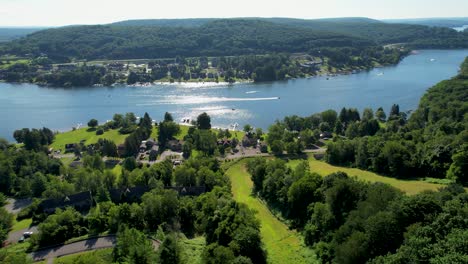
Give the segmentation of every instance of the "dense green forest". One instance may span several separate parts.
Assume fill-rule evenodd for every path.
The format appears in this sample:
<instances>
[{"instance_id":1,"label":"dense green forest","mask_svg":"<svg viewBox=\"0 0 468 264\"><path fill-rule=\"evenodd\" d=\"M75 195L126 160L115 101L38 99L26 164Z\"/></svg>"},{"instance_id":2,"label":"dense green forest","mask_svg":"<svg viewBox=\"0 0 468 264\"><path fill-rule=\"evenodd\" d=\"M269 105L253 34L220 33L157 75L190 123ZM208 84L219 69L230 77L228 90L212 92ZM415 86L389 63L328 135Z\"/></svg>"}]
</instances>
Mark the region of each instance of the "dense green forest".
<instances>
[{"instance_id":1,"label":"dense green forest","mask_svg":"<svg viewBox=\"0 0 468 264\"><path fill-rule=\"evenodd\" d=\"M34 33L23 39L15 41L3 46L3 53L20 54L46 54L51 58L67 58L90 59L106 58L110 59L141 58L167 58L179 56L219 56L249 54L261 54L275 52L303 52L316 47L340 47L347 46L354 47L371 46L373 42L359 38L331 32L324 32L261 21L249 20L217 20L196 28L176 27L142 26L117 26L107 25L66 27L46 30Z\"/></svg>"},{"instance_id":2,"label":"dense green forest","mask_svg":"<svg viewBox=\"0 0 468 264\"><path fill-rule=\"evenodd\" d=\"M387 115L381 107L374 113L369 107L361 113L356 109L343 108L339 113L329 110L307 117L290 116L272 125L268 132L267 141L272 151L281 157L286 149L288 154L301 154L304 148L316 142L320 134L332 136L330 132L334 131L333 141L329 143L325 159L332 164L356 167L400 178L423 177L447 178L454 182L435 192L428 191L412 196L405 195L393 187L380 183L366 183L340 172L323 177L310 171L308 160L291 167L283 158L272 159L256 158L248 161L247 168L253 182L253 194L258 196L290 222L291 226L302 230L305 243L314 249L322 263L466 263L468 254L466 247L468 206L466 190L462 186L468 184L468 121L468 57L462 65L459 75L436 85L428 90L422 98L418 109L408 118L407 113L400 112L398 105L394 104Z\"/></svg>"},{"instance_id":3,"label":"dense green forest","mask_svg":"<svg viewBox=\"0 0 468 264\"><path fill-rule=\"evenodd\" d=\"M38 232L32 235L29 241L32 249L63 243L72 238L87 235L96 235L108 232L117 234L117 244L113 252L113 261L117 263L184 263L180 255L179 237L204 236L206 243L202 256L204 263L265 263L266 259L259 233L259 224L254 212L245 205L234 202L229 189L229 179L224 173L220 161L213 156L216 145L216 135L210 130L211 122L208 114L200 115L195 126L187 134L185 140L201 153L198 157L189 158L181 165L177 167L168 159L150 166L138 164L132 151L133 145L140 146L142 139L149 139L152 120L146 113L137 125L135 115L129 113L125 115L115 115L113 121L107 125L129 135L124 144L128 152L119 172L108 168L100 155L115 156L115 143L102 141L79 150L83 155L82 166L75 168L64 165L60 160L47 155L47 147L54 138L47 129L24 129L15 131L15 138L24 144L24 148L0 140L0 193L0 204L6 203L4 195L36 198L30 206L24 209L16 216L16 221L32 218L33 223L38 225ZM51 212L45 211L44 199L54 199L60 203L77 193L92 194L92 209L77 206L58 209L53 206ZM160 147L164 148L167 141L181 131L168 112L158 126ZM1 207L0 212L0 240L4 240L13 223L13 216ZM23 254L16 255L7 250L0 250L0 261L15 263L20 256L24 263L30 262ZM197 195L188 196L173 190L177 187L202 189ZM147 234L162 241L160 250L155 253L146 238ZM131 199L120 191L133 187L145 191ZM97 121L90 120L90 127L98 127ZM110 195L117 191L119 195Z\"/></svg>"},{"instance_id":4,"label":"dense green forest","mask_svg":"<svg viewBox=\"0 0 468 264\"><path fill-rule=\"evenodd\" d=\"M248 170L254 183L254 193L267 202L269 206L291 222L292 226L302 230L305 243L313 248L322 263L466 263L468 252L466 248L468 207L466 191L460 185L450 185L436 192L425 192L412 196L405 195L395 188L385 184L363 182L340 172L323 177L310 171L308 161L300 162L295 168L291 168L281 159L268 160L257 158L248 162Z\"/></svg>"},{"instance_id":5,"label":"dense green forest","mask_svg":"<svg viewBox=\"0 0 468 264\"><path fill-rule=\"evenodd\" d=\"M423 25L427 26L438 27L448 27L452 28L457 27L461 27L468 24L468 18L466 17L456 17L452 18L431 18L409 19L387 19L381 20L388 23L411 24Z\"/></svg>"},{"instance_id":6,"label":"dense green forest","mask_svg":"<svg viewBox=\"0 0 468 264\"><path fill-rule=\"evenodd\" d=\"M452 29L439 27L430 27L421 25L397 24L384 23L380 21L362 18L348 19L331 19L309 20L291 19L285 18L283 19L272 19L273 22L309 28L316 30L327 31L350 35L366 39L372 40L381 45L399 43L404 43L410 47L419 48L462 48L466 47L467 33L459 33Z\"/></svg>"},{"instance_id":7,"label":"dense green forest","mask_svg":"<svg viewBox=\"0 0 468 264\"><path fill-rule=\"evenodd\" d=\"M370 133L365 133L367 126L363 113L363 119L356 118L355 122L346 121L335 124L335 132L347 136L347 139L339 139L328 145L327 160L333 164L358 167L401 178L420 177L448 178L463 184L468 184L467 164L468 150L467 140L468 122L467 116L468 110L468 58L463 64L459 75L449 80L443 81L428 90L421 100L418 108L408 119L406 114L399 111L398 106L394 105L389 113L385 129L379 129ZM380 118L376 117L379 121L386 121L382 116L382 112L378 110Z\"/></svg>"},{"instance_id":8,"label":"dense green forest","mask_svg":"<svg viewBox=\"0 0 468 264\"><path fill-rule=\"evenodd\" d=\"M64 61L71 58L92 60L93 59L166 58L180 56L219 56L249 54L261 54L279 52L307 52L312 49L342 47L361 48L378 45L401 43L418 48L462 48L467 47L468 34L445 28L434 28L416 25L390 24L368 19L343 19L305 20L281 18L261 19L252 19L186 20L155 20L129 21L107 25L83 26L74 26L50 29L33 33L25 38L2 45L0 50L1 54L30 55L37 56L43 53L55 60Z\"/></svg>"}]
</instances>

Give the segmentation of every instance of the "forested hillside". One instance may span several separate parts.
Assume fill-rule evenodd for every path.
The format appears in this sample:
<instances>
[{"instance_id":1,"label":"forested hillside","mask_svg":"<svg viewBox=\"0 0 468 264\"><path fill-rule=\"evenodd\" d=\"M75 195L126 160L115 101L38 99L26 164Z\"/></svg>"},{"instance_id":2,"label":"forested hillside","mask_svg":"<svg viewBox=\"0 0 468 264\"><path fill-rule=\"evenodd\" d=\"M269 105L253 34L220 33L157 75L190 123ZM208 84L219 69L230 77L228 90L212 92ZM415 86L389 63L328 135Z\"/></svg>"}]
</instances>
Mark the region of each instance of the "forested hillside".
<instances>
[{"instance_id":1,"label":"forested hillside","mask_svg":"<svg viewBox=\"0 0 468 264\"><path fill-rule=\"evenodd\" d=\"M275 52L302 52L319 47L362 47L374 45L371 41L336 33L324 32L261 21L247 20L217 20L197 28L175 27L141 26L116 26L108 25L67 27L47 30L35 33L22 40L15 41L3 47L3 53L24 54L36 54L45 53L51 58L69 57L81 59L87 59L110 58L114 59L131 58L165 58L179 56L219 56L249 54L261 54Z\"/></svg>"},{"instance_id":2,"label":"forested hillside","mask_svg":"<svg viewBox=\"0 0 468 264\"><path fill-rule=\"evenodd\" d=\"M447 44L450 38L450 45L465 45L461 41L466 40L466 36L464 37L448 27L451 25L464 25L467 19L463 19L451 20L447 19L433 20L408 20L382 21L366 18L357 18L346 18L314 19L310 20L289 18L246 18L250 20L257 20L298 27L304 27L315 30L330 32L334 32L346 35L351 35L376 41L380 44L399 43L412 43L415 45L421 45L420 40L427 39L433 40L438 39L445 39ZM201 26L218 19L155 19L153 20L131 20L114 23L113 25L138 26L170 26L174 27L178 26L189 27ZM458 37L462 39L457 41ZM440 44L439 41L435 42Z\"/></svg>"},{"instance_id":3,"label":"forested hillside","mask_svg":"<svg viewBox=\"0 0 468 264\"><path fill-rule=\"evenodd\" d=\"M449 179L454 182L436 191L427 191L409 196L390 186L379 182L373 183L361 181L340 171L326 176L311 172L314 166L308 160L287 162L286 158L267 159L261 158L251 159L246 163L253 182L253 193L264 200L273 210L290 221L291 226L303 231L305 244L313 248L322 263L467 263L468 252L466 247L468 222L466 220L468 215L467 194L460 184L468 185L468 57L463 64L459 75L433 87L424 95L416 112L408 119L407 114L399 111L398 105L393 106L387 118L382 108L373 113L368 107L361 114L355 109L344 109L338 114L333 109L304 118L289 116L271 126L266 140L273 151L278 155L300 153L317 138L319 133L325 134L332 129L335 133L334 142L329 142L326 159L330 163L375 171L393 177L404 178L429 176Z\"/></svg>"},{"instance_id":4,"label":"forested hillside","mask_svg":"<svg viewBox=\"0 0 468 264\"><path fill-rule=\"evenodd\" d=\"M407 114L400 112L397 105L393 106L386 121L381 109L376 112L377 120L386 122L385 127L371 133L362 133L367 132L363 113L363 119L356 119L335 125L335 132L346 135L349 139L338 140L328 146L327 159L330 163L358 167L401 178L418 177L424 177L447 178L465 185L468 184L468 121L467 117L468 109L468 59L466 59L462 66L460 74L452 79L441 82L428 90L421 100L418 108L407 121Z\"/></svg>"},{"instance_id":5,"label":"forested hillside","mask_svg":"<svg viewBox=\"0 0 468 264\"><path fill-rule=\"evenodd\" d=\"M449 27L451 28L456 27L460 27L468 24L468 18L464 17L457 17L453 18L432 18L410 19L389 19L383 20L384 22L391 23L396 23L413 24L429 26L436 27Z\"/></svg>"},{"instance_id":6,"label":"forested hillside","mask_svg":"<svg viewBox=\"0 0 468 264\"><path fill-rule=\"evenodd\" d=\"M179 27L194 27L201 26L207 23L217 20L217 18L196 18L192 19L144 19L128 20L116 22L111 24L117 26L158 26Z\"/></svg>"},{"instance_id":7,"label":"forested hillside","mask_svg":"<svg viewBox=\"0 0 468 264\"><path fill-rule=\"evenodd\" d=\"M404 43L417 48L455 48L468 47L468 34L464 33L459 33L452 29L439 27L430 27L421 25L397 24L384 23L376 20L364 19L334 19L312 20L286 19L272 19L272 21L279 23L316 29L315 30L329 31L343 34L347 34L367 39L373 40L380 44Z\"/></svg>"},{"instance_id":8,"label":"forested hillside","mask_svg":"<svg viewBox=\"0 0 468 264\"><path fill-rule=\"evenodd\" d=\"M424 48L468 48L468 33L459 32L446 28L433 28L425 26L400 24L389 24L374 20L362 18L306 20L283 18L248 18L246 19L200 19L134 20L120 22L108 25L76 26L50 29L34 33L22 39L0 46L0 54L33 55L47 54L51 58L57 60L69 58L84 59L96 59L163 58L179 56L218 56L273 53L278 52L307 52L313 49L340 47L365 47L397 43L405 43L411 47Z\"/></svg>"},{"instance_id":9,"label":"forested hillside","mask_svg":"<svg viewBox=\"0 0 468 264\"><path fill-rule=\"evenodd\" d=\"M16 39L18 39L34 32L41 30L45 28L36 27L38 28L0 28L0 42L4 42L9 41Z\"/></svg>"}]
</instances>

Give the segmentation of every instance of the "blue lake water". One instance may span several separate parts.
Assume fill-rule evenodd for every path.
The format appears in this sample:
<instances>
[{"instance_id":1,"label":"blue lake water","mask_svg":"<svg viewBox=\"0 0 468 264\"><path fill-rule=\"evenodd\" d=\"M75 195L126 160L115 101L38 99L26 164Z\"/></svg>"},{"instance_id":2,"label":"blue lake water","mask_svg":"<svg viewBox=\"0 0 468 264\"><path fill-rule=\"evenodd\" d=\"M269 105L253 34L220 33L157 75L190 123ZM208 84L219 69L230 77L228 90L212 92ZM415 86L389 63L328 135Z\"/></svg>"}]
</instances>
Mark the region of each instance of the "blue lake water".
<instances>
[{"instance_id":1,"label":"blue lake water","mask_svg":"<svg viewBox=\"0 0 468 264\"><path fill-rule=\"evenodd\" d=\"M455 27L452 29L456 29L454 30L461 32L468 28L468 25L464 25L459 27Z\"/></svg>"},{"instance_id":2,"label":"blue lake water","mask_svg":"<svg viewBox=\"0 0 468 264\"><path fill-rule=\"evenodd\" d=\"M468 54L468 50L424 50L407 57L396 66L374 69L368 72L332 77L320 77L259 84L247 83L231 85L218 85L204 86L193 84L154 85L149 87L97 87L66 89L41 87L31 84L16 84L0 83L0 136L12 141L12 134L15 129L26 127L48 127L55 130L67 130L79 123L86 124L89 119L95 118L102 122L112 118L114 113L134 112L141 117L147 111L153 119L160 120L166 111L171 112L177 120L186 117L194 118L202 112L207 112L211 117L213 126L227 127L234 122L242 126L248 123L257 127L266 128L277 119L281 119L285 116L295 114L303 116L329 109L339 110L343 107L354 107L361 110L366 107L377 108L381 106L388 112L392 104L399 103L401 111L416 109L420 98L427 89L440 81L456 75L462 61Z\"/></svg>"}]
</instances>

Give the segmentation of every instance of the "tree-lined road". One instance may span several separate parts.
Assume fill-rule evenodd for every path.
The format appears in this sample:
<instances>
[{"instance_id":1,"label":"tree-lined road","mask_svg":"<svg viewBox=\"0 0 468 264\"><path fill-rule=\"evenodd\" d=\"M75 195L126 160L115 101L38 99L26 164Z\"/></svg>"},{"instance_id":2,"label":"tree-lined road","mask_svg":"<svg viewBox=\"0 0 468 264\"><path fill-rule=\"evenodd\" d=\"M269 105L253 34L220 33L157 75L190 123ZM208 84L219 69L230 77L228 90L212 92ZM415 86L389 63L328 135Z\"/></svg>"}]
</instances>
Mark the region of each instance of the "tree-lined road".
<instances>
[{"instance_id":1,"label":"tree-lined road","mask_svg":"<svg viewBox=\"0 0 468 264\"><path fill-rule=\"evenodd\" d=\"M45 249L30 253L34 261L41 261L46 259L50 259L66 255L69 255L91 250L96 250L100 249L111 248L115 246L117 242L116 236L109 236L93 238L55 247ZM159 248L160 242L152 239L153 247L156 251Z\"/></svg>"}]
</instances>

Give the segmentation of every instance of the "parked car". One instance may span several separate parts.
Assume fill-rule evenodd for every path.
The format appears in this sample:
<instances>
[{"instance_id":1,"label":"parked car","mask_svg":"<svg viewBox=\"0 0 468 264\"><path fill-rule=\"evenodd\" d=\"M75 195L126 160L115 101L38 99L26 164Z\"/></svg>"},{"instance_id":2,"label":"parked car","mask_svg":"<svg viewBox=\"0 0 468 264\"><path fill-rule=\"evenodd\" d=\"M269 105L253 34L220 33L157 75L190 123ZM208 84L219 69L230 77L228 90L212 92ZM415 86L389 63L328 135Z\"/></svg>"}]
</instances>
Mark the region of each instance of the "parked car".
<instances>
[{"instance_id":1,"label":"parked car","mask_svg":"<svg viewBox=\"0 0 468 264\"><path fill-rule=\"evenodd\" d=\"M25 238L28 238L34 233L30 231L26 231L28 232L24 232L23 235Z\"/></svg>"},{"instance_id":2,"label":"parked car","mask_svg":"<svg viewBox=\"0 0 468 264\"><path fill-rule=\"evenodd\" d=\"M18 241L19 243L23 243L25 241L25 237L23 236L21 236Z\"/></svg>"}]
</instances>

